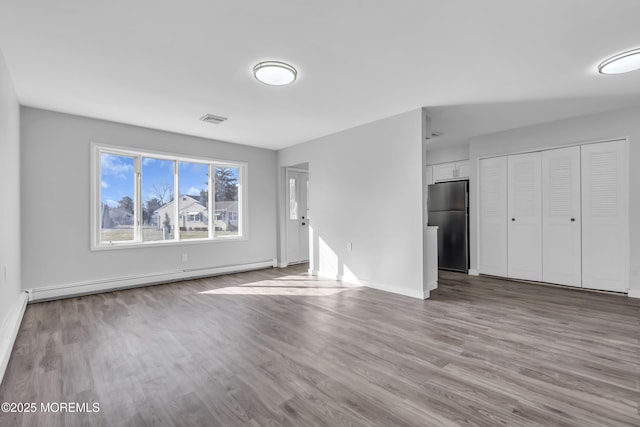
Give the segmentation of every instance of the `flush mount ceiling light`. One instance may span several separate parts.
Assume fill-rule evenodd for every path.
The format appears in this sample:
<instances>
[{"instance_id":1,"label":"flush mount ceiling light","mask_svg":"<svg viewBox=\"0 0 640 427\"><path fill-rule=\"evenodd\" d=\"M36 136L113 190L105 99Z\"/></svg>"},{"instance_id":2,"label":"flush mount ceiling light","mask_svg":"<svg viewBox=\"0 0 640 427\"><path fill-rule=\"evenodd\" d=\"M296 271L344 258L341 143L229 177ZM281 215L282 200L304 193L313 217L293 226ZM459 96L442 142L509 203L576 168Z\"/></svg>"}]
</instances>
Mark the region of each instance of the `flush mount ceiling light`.
<instances>
[{"instance_id":1,"label":"flush mount ceiling light","mask_svg":"<svg viewBox=\"0 0 640 427\"><path fill-rule=\"evenodd\" d=\"M640 69L640 49L636 49L618 54L602 62L598 67L599 72L602 74L620 74Z\"/></svg>"},{"instance_id":2,"label":"flush mount ceiling light","mask_svg":"<svg viewBox=\"0 0 640 427\"><path fill-rule=\"evenodd\" d=\"M292 66L283 62L273 61L264 61L266 62L261 62L254 66L253 71L255 78L264 84L278 86L287 85L293 83L297 77L297 70Z\"/></svg>"}]
</instances>

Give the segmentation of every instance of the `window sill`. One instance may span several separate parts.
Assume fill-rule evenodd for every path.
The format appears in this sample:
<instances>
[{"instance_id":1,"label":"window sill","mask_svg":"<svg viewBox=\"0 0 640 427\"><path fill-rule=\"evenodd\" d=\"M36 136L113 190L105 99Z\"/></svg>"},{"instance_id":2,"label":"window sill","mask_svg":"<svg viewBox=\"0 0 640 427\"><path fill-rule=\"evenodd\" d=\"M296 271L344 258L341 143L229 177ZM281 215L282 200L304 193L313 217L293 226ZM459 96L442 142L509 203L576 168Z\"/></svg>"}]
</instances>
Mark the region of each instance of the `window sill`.
<instances>
[{"instance_id":1,"label":"window sill","mask_svg":"<svg viewBox=\"0 0 640 427\"><path fill-rule=\"evenodd\" d=\"M125 249L131 249L150 248L157 247L178 246L193 245L212 244L236 242L249 241L245 235L241 237L222 238L212 239L199 239L175 241L160 241L116 243L111 245L99 245L101 246L92 245L91 251L105 251Z\"/></svg>"}]
</instances>

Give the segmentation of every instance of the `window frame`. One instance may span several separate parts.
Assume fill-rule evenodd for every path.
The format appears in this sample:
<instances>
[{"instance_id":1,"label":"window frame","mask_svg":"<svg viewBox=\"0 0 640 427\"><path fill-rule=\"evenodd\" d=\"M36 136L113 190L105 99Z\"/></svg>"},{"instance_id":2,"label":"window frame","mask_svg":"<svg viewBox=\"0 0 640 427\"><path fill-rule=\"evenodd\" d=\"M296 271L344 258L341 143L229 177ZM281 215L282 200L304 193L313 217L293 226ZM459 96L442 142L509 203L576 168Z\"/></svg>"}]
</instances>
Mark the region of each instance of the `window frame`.
<instances>
[{"instance_id":1,"label":"window frame","mask_svg":"<svg viewBox=\"0 0 640 427\"><path fill-rule=\"evenodd\" d=\"M247 213L247 188L248 164L244 162L225 160L210 157L189 155L145 149L137 149L114 145L91 142L91 193L90 250L96 251L131 248L227 242L248 240ZM175 218L179 218L179 162L207 164L209 169L209 216L208 237L180 240L180 233L179 226L175 227L173 240L143 241L142 232L142 209L144 201L142 199L142 160L145 157L174 161L174 182ZM103 243L101 236L101 225L102 175L101 164L102 154L134 157L134 240ZM215 169L218 167L238 168L238 234L230 236L215 236Z\"/></svg>"},{"instance_id":2,"label":"window frame","mask_svg":"<svg viewBox=\"0 0 640 427\"><path fill-rule=\"evenodd\" d=\"M288 199L289 220L295 221L299 219L299 211L298 188L298 183L296 178L289 178L289 185L288 189L289 201Z\"/></svg>"}]
</instances>

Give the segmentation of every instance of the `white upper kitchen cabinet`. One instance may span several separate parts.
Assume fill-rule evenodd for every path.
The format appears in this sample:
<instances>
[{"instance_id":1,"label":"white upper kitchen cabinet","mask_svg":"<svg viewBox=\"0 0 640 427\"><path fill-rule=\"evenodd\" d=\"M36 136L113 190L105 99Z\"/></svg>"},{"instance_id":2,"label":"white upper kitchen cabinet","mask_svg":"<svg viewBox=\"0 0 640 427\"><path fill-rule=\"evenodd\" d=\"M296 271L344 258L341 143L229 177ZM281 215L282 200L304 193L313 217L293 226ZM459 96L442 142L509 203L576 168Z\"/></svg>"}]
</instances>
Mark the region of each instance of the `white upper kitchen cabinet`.
<instances>
[{"instance_id":1,"label":"white upper kitchen cabinet","mask_svg":"<svg viewBox=\"0 0 640 427\"><path fill-rule=\"evenodd\" d=\"M433 165L433 178L434 182L463 179L468 179L470 174L469 160L464 161L445 163L441 164Z\"/></svg>"},{"instance_id":2,"label":"white upper kitchen cabinet","mask_svg":"<svg viewBox=\"0 0 640 427\"><path fill-rule=\"evenodd\" d=\"M469 178L470 174L470 163L467 159L467 161L456 162L455 165L457 172L457 178Z\"/></svg>"}]
</instances>

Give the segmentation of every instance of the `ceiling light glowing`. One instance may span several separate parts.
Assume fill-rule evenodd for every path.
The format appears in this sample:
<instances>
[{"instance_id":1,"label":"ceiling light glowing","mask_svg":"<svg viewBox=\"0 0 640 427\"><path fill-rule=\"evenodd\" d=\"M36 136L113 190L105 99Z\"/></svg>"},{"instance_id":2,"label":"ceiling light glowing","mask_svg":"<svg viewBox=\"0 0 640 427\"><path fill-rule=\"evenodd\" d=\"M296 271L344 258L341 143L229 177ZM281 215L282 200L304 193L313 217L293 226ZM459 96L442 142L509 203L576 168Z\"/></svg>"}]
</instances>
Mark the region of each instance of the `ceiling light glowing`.
<instances>
[{"instance_id":1,"label":"ceiling light glowing","mask_svg":"<svg viewBox=\"0 0 640 427\"><path fill-rule=\"evenodd\" d=\"M640 69L640 49L636 49L618 54L602 62L598 67L599 72L602 74L620 74Z\"/></svg>"},{"instance_id":2,"label":"ceiling light glowing","mask_svg":"<svg viewBox=\"0 0 640 427\"><path fill-rule=\"evenodd\" d=\"M278 86L287 85L293 83L297 77L297 70L292 66L283 62L273 61L265 61L254 66L253 71L255 78L264 84Z\"/></svg>"}]
</instances>

